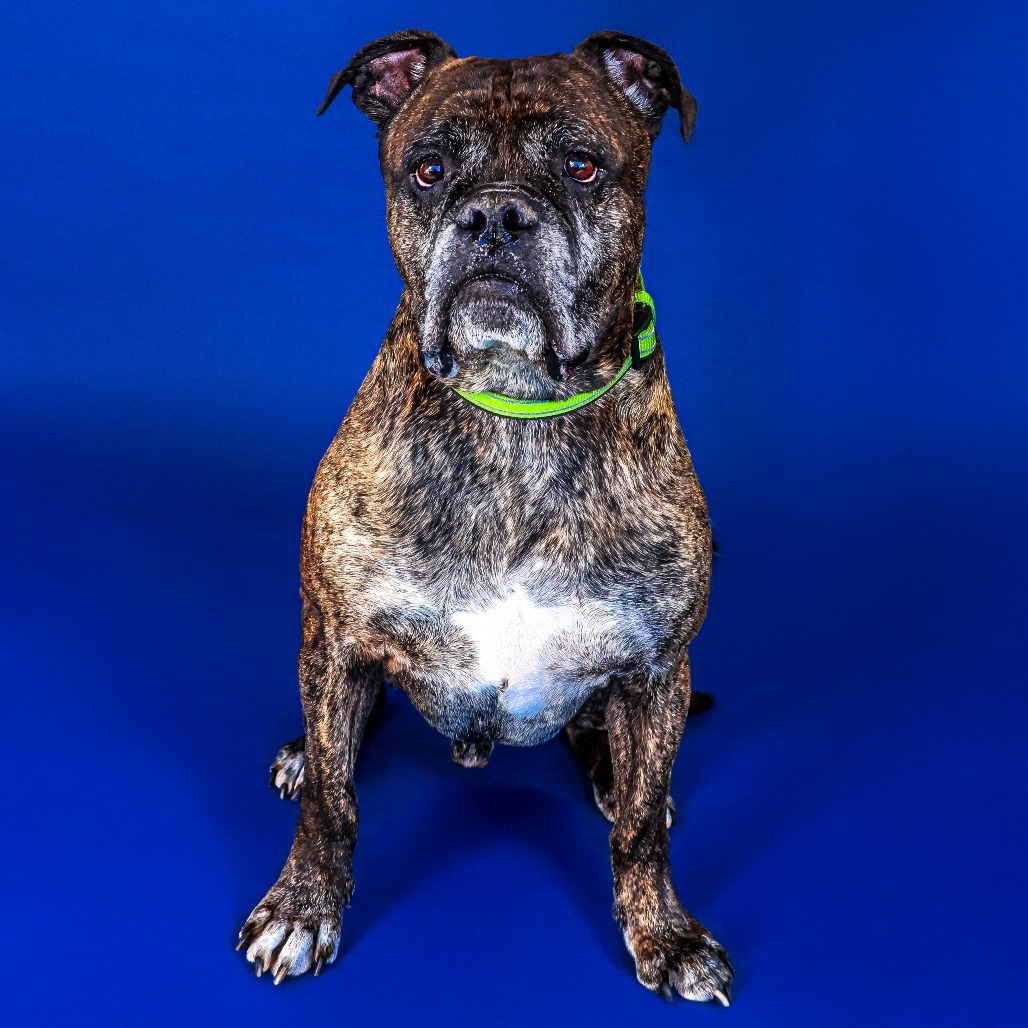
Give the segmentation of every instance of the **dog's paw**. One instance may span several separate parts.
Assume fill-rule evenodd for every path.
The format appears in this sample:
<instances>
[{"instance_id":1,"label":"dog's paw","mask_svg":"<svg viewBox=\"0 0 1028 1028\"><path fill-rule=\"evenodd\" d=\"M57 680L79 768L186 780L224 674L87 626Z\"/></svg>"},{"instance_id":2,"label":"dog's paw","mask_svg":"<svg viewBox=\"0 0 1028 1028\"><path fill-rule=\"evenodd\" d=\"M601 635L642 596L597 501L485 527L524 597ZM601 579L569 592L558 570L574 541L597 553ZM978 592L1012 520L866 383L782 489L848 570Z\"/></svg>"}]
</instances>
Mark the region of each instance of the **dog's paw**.
<instances>
[{"instance_id":1,"label":"dog's paw","mask_svg":"<svg viewBox=\"0 0 1028 1028\"><path fill-rule=\"evenodd\" d=\"M324 966L333 962L338 954L342 914L342 901L320 891L289 885L280 880L253 911L240 932L237 950L245 948L246 958L254 967L259 978L265 971L273 975L276 985L287 977L296 977L311 969L317 976Z\"/></svg>"},{"instance_id":2,"label":"dog's paw","mask_svg":"<svg viewBox=\"0 0 1028 1028\"><path fill-rule=\"evenodd\" d=\"M725 951L701 924L684 916L653 929L627 928L624 933L625 942L635 961L637 978L645 987L671 1000L675 992L684 998L701 1002L717 1001L728 1007L734 969Z\"/></svg>"},{"instance_id":3,"label":"dog's paw","mask_svg":"<svg viewBox=\"0 0 1028 1028\"><path fill-rule=\"evenodd\" d=\"M299 798L304 780L305 737L301 737L284 745L279 751L270 769L269 785L279 792L280 798L295 800Z\"/></svg>"},{"instance_id":4,"label":"dog's paw","mask_svg":"<svg viewBox=\"0 0 1028 1028\"><path fill-rule=\"evenodd\" d=\"M593 786L594 800L600 812L609 822L614 823L616 814L614 793L613 788L601 790L594 781ZM673 798L669 795L667 799L667 807L666 822L668 829L676 823L676 808Z\"/></svg>"}]
</instances>

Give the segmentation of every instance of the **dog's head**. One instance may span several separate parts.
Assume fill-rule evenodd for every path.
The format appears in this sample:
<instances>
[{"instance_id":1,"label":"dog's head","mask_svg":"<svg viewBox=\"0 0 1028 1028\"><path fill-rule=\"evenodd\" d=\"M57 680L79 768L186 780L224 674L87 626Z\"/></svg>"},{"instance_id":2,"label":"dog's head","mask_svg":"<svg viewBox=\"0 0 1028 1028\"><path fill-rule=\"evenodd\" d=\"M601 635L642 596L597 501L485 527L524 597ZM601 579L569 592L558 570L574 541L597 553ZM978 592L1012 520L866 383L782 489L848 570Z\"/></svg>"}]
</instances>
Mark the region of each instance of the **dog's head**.
<instances>
[{"instance_id":1,"label":"dog's head","mask_svg":"<svg viewBox=\"0 0 1028 1028\"><path fill-rule=\"evenodd\" d=\"M420 304L420 351L425 369L463 389L496 391L529 399L552 399L597 385L618 355L609 352L612 342L629 338L644 230L644 191L653 140L669 107L679 110L683 138L688 139L695 121L696 101L682 86L675 64L663 50L641 39L612 32L594 34L568 54L510 60L458 58L448 44L429 32L406 31L375 41L359 51L344 70L333 77L319 115L346 85L352 85L354 103L378 125L391 245L404 282Z\"/></svg>"}]
</instances>

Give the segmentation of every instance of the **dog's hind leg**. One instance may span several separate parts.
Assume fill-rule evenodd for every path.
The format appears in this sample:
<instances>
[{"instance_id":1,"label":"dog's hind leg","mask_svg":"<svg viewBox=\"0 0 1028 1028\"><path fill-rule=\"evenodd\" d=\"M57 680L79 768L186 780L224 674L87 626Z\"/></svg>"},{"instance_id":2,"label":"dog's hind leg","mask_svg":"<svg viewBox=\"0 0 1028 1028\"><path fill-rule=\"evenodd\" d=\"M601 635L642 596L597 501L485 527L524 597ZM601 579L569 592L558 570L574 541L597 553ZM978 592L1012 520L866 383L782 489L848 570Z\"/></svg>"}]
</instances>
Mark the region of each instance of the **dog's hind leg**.
<instances>
[{"instance_id":1,"label":"dog's hind leg","mask_svg":"<svg viewBox=\"0 0 1028 1028\"><path fill-rule=\"evenodd\" d=\"M343 903L348 904L353 887L352 857L357 835L358 812L352 772L363 731L381 684L381 666L357 662L352 654L328 642L320 611L305 598L303 614L304 642L300 652L300 688L307 734L304 748L303 785L298 823L291 851L277 882L253 911L241 931L239 944L259 975L267 970L277 982L312 969L317 973L334 960L338 951Z\"/></svg>"},{"instance_id":2,"label":"dog's hind leg","mask_svg":"<svg viewBox=\"0 0 1028 1028\"><path fill-rule=\"evenodd\" d=\"M613 824L615 818L615 797L609 738L606 725L606 713L610 690L605 689L592 696L565 729L565 735L578 761L590 777L596 805L605 818ZM710 708L714 704L708 693L697 692L690 695L689 714L699 713ZM669 795L667 799L667 823L669 828L676 822L676 808L673 798ZM292 744L287 744L280 753L276 765L283 760L283 768L288 766L289 757L287 751ZM277 787L274 766L272 786Z\"/></svg>"},{"instance_id":3,"label":"dog's hind leg","mask_svg":"<svg viewBox=\"0 0 1028 1028\"><path fill-rule=\"evenodd\" d=\"M689 666L687 650L683 645L676 670L660 678L642 677L613 681L606 713L614 781L616 815L610 841L615 888L615 914L628 948L635 961L637 978L648 988L670 997L673 992L691 1000L729 1002L729 987L734 971L725 951L681 904L671 877L668 830L665 815L672 765L679 747L689 703Z\"/></svg>"},{"instance_id":4,"label":"dog's hind leg","mask_svg":"<svg viewBox=\"0 0 1028 1028\"><path fill-rule=\"evenodd\" d=\"M304 780L304 763L306 736L302 736L283 745L278 752L270 769L269 786L278 792L281 798L295 801L299 799ZM380 688L366 726L366 733L373 729L385 705L386 699L386 687L383 682Z\"/></svg>"},{"instance_id":5,"label":"dog's hind leg","mask_svg":"<svg viewBox=\"0 0 1028 1028\"><path fill-rule=\"evenodd\" d=\"M568 742L576 758L591 780L593 794L597 807L606 819L613 823L615 818L615 796L609 739L606 727L606 711L610 690L604 689L591 696L564 730Z\"/></svg>"}]
</instances>

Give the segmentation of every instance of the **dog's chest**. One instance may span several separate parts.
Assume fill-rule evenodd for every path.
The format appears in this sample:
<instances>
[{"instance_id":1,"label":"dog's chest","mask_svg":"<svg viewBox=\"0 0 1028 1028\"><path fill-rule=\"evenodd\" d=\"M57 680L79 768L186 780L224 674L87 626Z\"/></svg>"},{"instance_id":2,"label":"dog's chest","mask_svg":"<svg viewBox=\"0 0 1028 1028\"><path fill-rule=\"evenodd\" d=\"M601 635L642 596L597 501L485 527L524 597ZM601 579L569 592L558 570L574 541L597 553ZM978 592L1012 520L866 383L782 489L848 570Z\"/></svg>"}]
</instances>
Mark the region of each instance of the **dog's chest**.
<instances>
[{"instance_id":1,"label":"dog's chest","mask_svg":"<svg viewBox=\"0 0 1028 1028\"><path fill-rule=\"evenodd\" d=\"M568 692L567 681L548 683L547 679L566 669L569 644L576 638L580 640L590 630L581 605L568 599L544 600L534 598L522 584L504 585L500 594L487 603L449 613L450 621L468 637L474 649L475 659L474 675L478 685L495 688L501 693L501 705L512 712L533 713L542 708L553 693Z\"/></svg>"},{"instance_id":2,"label":"dog's chest","mask_svg":"<svg viewBox=\"0 0 1028 1028\"><path fill-rule=\"evenodd\" d=\"M631 603L608 596L580 595L573 590L556 588L524 575L512 576L476 590L473 598L436 604L414 603L424 613L403 620L405 639L394 635L395 647L408 655L405 687L425 717L443 733L454 738L475 735L519 745L538 743L554 734L570 720L594 690L606 684L613 673L632 671L652 659L655 641L644 619ZM433 640L429 659L413 657L426 651L425 640Z\"/></svg>"}]
</instances>

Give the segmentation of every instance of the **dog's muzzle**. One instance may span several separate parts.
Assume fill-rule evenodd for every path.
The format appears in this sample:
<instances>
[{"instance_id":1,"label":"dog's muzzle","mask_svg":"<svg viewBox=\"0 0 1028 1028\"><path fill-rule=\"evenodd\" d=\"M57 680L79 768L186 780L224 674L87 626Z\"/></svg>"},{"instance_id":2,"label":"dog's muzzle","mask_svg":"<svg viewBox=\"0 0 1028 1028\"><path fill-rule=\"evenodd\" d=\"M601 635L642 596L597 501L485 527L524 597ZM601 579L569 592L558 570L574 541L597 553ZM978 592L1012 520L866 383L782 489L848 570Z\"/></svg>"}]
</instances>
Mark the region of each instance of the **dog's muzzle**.
<instances>
[{"instance_id":1,"label":"dog's muzzle","mask_svg":"<svg viewBox=\"0 0 1028 1028\"><path fill-rule=\"evenodd\" d=\"M422 360L426 369L441 379L454 378L463 366L481 367L497 362L534 364L552 379L560 380L559 359L551 352L560 334L552 296L568 295L567 287L553 274L556 261L567 256L569 242L553 209L527 185L502 183L485 185L472 191L451 211L437 237L426 283L426 311L421 339Z\"/></svg>"}]
</instances>

